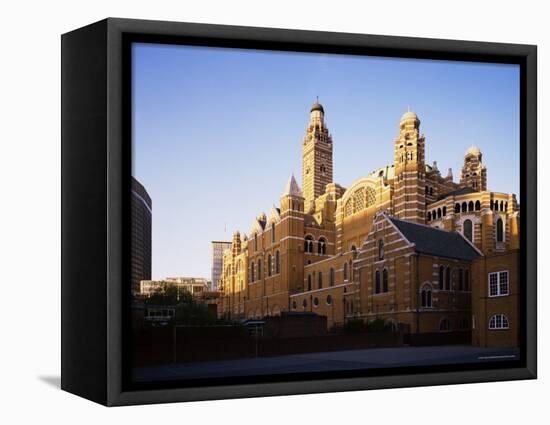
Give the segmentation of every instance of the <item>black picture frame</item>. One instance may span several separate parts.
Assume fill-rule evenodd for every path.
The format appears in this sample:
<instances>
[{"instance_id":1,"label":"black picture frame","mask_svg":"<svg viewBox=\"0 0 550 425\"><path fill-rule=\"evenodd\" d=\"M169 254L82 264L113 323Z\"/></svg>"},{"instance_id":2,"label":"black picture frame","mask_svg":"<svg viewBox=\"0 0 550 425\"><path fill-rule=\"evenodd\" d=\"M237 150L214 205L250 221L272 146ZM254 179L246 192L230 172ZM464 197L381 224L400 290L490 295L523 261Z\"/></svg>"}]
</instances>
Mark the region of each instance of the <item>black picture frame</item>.
<instances>
[{"instance_id":1,"label":"black picture frame","mask_svg":"<svg viewBox=\"0 0 550 425\"><path fill-rule=\"evenodd\" d=\"M537 46L524 45L276 29L109 18L62 35L62 366L62 389L107 406L295 394L525 379L536 379L537 323L537 197L536 161L537 143ZM367 374L346 373L296 376L289 380L268 379L258 380L236 379L191 386L177 383L137 387L129 384L125 362L125 348L128 344L129 292L123 283L128 272L130 148L130 111L128 105L131 93L129 44L135 41L212 46L395 57L507 63L520 64L520 94L521 228L521 361L511 364L504 362L462 368L438 367L414 368L414 374L403 369Z\"/></svg>"}]
</instances>

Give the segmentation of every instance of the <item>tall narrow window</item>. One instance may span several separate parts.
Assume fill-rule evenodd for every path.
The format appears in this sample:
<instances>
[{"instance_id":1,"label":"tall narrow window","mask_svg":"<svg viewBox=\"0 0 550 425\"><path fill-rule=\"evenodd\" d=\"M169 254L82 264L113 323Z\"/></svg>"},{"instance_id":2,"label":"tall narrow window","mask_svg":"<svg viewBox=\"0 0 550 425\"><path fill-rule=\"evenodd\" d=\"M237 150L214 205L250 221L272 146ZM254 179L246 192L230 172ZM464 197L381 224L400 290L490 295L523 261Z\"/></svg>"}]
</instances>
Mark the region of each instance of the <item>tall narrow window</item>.
<instances>
[{"instance_id":1,"label":"tall narrow window","mask_svg":"<svg viewBox=\"0 0 550 425\"><path fill-rule=\"evenodd\" d=\"M471 242L473 241L473 228L472 221L468 219L464 221L463 226L463 236Z\"/></svg>"},{"instance_id":2,"label":"tall narrow window","mask_svg":"<svg viewBox=\"0 0 550 425\"><path fill-rule=\"evenodd\" d=\"M253 282L255 281L255 265L254 261L252 261L250 267L250 281Z\"/></svg>"},{"instance_id":3,"label":"tall narrow window","mask_svg":"<svg viewBox=\"0 0 550 425\"><path fill-rule=\"evenodd\" d=\"M469 280L470 280L469 270L467 269L466 268L465 273L464 290L467 291L471 290L470 289L470 284Z\"/></svg>"},{"instance_id":4,"label":"tall narrow window","mask_svg":"<svg viewBox=\"0 0 550 425\"><path fill-rule=\"evenodd\" d=\"M274 221L271 225L271 240L272 244L275 243L275 225Z\"/></svg>"},{"instance_id":5,"label":"tall narrow window","mask_svg":"<svg viewBox=\"0 0 550 425\"><path fill-rule=\"evenodd\" d=\"M257 233L255 233L254 236L254 250L257 251L258 249L258 242Z\"/></svg>"},{"instance_id":6,"label":"tall narrow window","mask_svg":"<svg viewBox=\"0 0 550 425\"><path fill-rule=\"evenodd\" d=\"M334 286L335 282L335 272L334 268L330 268L329 283L329 284L331 287Z\"/></svg>"},{"instance_id":7,"label":"tall narrow window","mask_svg":"<svg viewBox=\"0 0 550 425\"><path fill-rule=\"evenodd\" d=\"M311 291L312 287L312 278L310 274L308 274L307 285L307 290L310 291Z\"/></svg>"},{"instance_id":8,"label":"tall narrow window","mask_svg":"<svg viewBox=\"0 0 550 425\"><path fill-rule=\"evenodd\" d=\"M258 275L258 280L261 280L262 278L262 264L261 259L258 259L257 267L258 269L257 273Z\"/></svg>"},{"instance_id":9,"label":"tall narrow window","mask_svg":"<svg viewBox=\"0 0 550 425\"><path fill-rule=\"evenodd\" d=\"M387 269L384 269L382 275L382 288L384 293L388 292L388 273Z\"/></svg>"},{"instance_id":10,"label":"tall narrow window","mask_svg":"<svg viewBox=\"0 0 550 425\"><path fill-rule=\"evenodd\" d=\"M464 289L464 272L462 268L460 268L458 272L459 272L458 285L458 289L459 291L463 291Z\"/></svg>"},{"instance_id":11,"label":"tall narrow window","mask_svg":"<svg viewBox=\"0 0 550 425\"><path fill-rule=\"evenodd\" d=\"M503 220L500 218L498 218L496 225L496 238L497 242L503 242L504 239L503 234Z\"/></svg>"},{"instance_id":12,"label":"tall narrow window","mask_svg":"<svg viewBox=\"0 0 550 425\"><path fill-rule=\"evenodd\" d=\"M327 254L326 253L326 241L324 238L320 238L318 242L318 254L323 255Z\"/></svg>"},{"instance_id":13,"label":"tall narrow window","mask_svg":"<svg viewBox=\"0 0 550 425\"><path fill-rule=\"evenodd\" d=\"M451 272L449 267L446 267L445 285L445 289L448 290L452 289L451 288Z\"/></svg>"},{"instance_id":14,"label":"tall narrow window","mask_svg":"<svg viewBox=\"0 0 550 425\"><path fill-rule=\"evenodd\" d=\"M445 267L441 266L439 268L439 290L444 290L444 268Z\"/></svg>"},{"instance_id":15,"label":"tall narrow window","mask_svg":"<svg viewBox=\"0 0 550 425\"><path fill-rule=\"evenodd\" d=\"M383 260L384 258L384 242L381 238L378 242L378 260Z\"/></svg>"},{"instance_id":16,"label":"tall narrow window","mask_svg":"<svg viewBox=\"0 0 550 425\"><path fill-rule=\"evenodd\" d=\"M422 288L421 293L421 306L425 308L431 308L432 306L432 291L430 285L426 285Z\"/></svg>"},{"instance_id":17,"label":"tall narrow window","mask_svg":"<svg viewBox=\"0 0 550 425\"><path fill-rule=\"evenodd\" d=\"M318 273L318 289L322 289L323 285L323 274L320 270Z\"/></svg>"},{"instance_id":18,"label":"tall narrow window","mask_svg":"<svg viewBox=\"0 0 550 425\"><path fill-rule=\"evenodd\" d=\"M268 262L267 266L268 270L268 276L271 277L272 275L272 256L270 255L268 255Z\"/></svg>"},{"instance_id":19,"label":"tall narrow window","mask_svg":"<svg viewBox=\"0 0 550 425\"><path fill-rule=\"evenodd\" d=\"M345 263L344 264L343 269L344 281L347 281L348 279L348 266L347 262Z\"/></svg>"},{"instance_id":20,"label":"tall narrow window","mask_svg":"<svg viewBox=\"0 0 550 425\"><path fill-rule=\"evenodd\" d=\"M379 294L380 293L381 285L380 271L378 269L375 274L375 294Z\"/></svg>"},{"instance_id":21,"label":"tall narrow window","mask_svg":"<svg viewBox=\"0 0 550 425\"><path fill-rule=\"evenodd\" d=\"M276 274L280 273L280 252L278 251L276 251L275 258L275 272Z\"/></svg>"},{"instance_id":22,"label":"tall narrow window","mask_svg":"<svg viewBox=\"0 0 550 425\"><path fill-rule=\"evenodd\" d=\"M354 278L354 273L352 264L352 260L350 260L349 263L350 276L350 280L353 280Z\"/></svg>"},{"instance_id":23,"label":"tall narrow window","mask_svg":"<svg viewBox=\"0 0 550 425\"><path fill-rule=\"evenodd\" d=\"M309 235L307 236L306 237L304 243L304 252L309 253L313 253L313 237Z\"/></svg>"}]
</instances>

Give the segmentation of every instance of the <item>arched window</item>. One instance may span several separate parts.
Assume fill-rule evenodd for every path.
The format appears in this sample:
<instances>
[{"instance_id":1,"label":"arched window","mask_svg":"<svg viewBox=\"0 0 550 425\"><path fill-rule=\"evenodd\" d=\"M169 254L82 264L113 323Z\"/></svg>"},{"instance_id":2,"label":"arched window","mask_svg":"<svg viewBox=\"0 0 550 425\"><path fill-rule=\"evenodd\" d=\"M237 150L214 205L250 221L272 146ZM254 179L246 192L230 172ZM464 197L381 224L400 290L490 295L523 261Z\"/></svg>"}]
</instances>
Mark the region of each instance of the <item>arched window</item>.
<instances>
[{"instance_id":1,"label":"arched window","mask_svg":"<svg viewBox=\"0 0 550 425\"><path fill-rule=\"evenodd\" d=\"M381 283L380 272L378 269L375 274L375 294L379 294L381 289Z\"/></svg>"},{"instance_id":2,"label":"arched window","mask_svg":"<svg viewBox=\"0 0 550 425\"><path fill-rule=\"evenodd\" d=\"M475 210L478 211L481 209L481 205L479 200L478 199L475 203Z\"/></svg>"},{"instance_id":3,"label":"arched window","mask_svg":"<svg viewBox=\"0 0 550 425\"><path fill-rule=\"evenodd\" d=\"M320 270L318 273L318 289L322 289L323 285L323 274Z\"/></svg>"},{"instance_id":4,"label":"arched window","mask_svg":"<svg viewBox=\"0 0 550 425\"><path fill-rule=\"evenodd\" d=\"M459 291L463 291L464 289L464 273L463 269L460 268L458 272L459 273L458 284L458 289Z\"/></svg>"},{"instance_id":5,"label":"arched window","mask_svg":"<svg viewBox=\"0 0 550 425\"><path fill-rule=\"evenodd\" d=\"M329 293L329 295L327 295L326 299L326 303L327 305L331 305L332 303L332 297Z\"/></svg>"},{"instance_id":6,"label":"arched window","mask_svg":"<svg viewBox=\"0 0 550 425\"><path fill-rule=\"evenodd\" d=\"M443 332L452 330L451 329L451 324L449 319L445 318L440 321L439 330Z\"/></svg>"},{"instance_id":7,"label":"arched window","mask_svg":"<svg viewBox=\"0 0 550 425\"><path fill-rule=\"evenodd\" d=\"M268 262L267 266L268 270L268 276L271 277L272 275L272 256L270 255L268 255Z\"/></svg>"},{"instance_id":8,"label":"arched window","mask_svg":"<svg viewBox=\"0 0 550 425\"><path fill-rule=\"evenodd\" d=\"M444 288L444 272L445 270L443 266L440 266L439 269L439 290L443 290Z\"/></svg>"},{"instance_id":9,"label":"arched window","mask_svg":"<svg viewBox=\"0 0 550 425\"><path fill-rule=\"evenodd\" d=\"M253 282L255 281L255 265L254 261L252 261L250 267L250 281Z\"/></svg>"},{"instance_id":10,"label":"arched window","mask_svg":"<svg viewBox=\"0 0 550 425\"><path fill-rule=\"evenodd\" d=\"M388 292L388 273L387 269L384 269L382 275L382 288L384 293Z\"/></svg>"},{"instance_id":11,"label":"arched window","mask_svg":"<svg viewBox=\"0 0 550 425\"><path fill-rule=\"evenodd\" d=\"M465 202L462 203L462 207L461 211L463 212L467 212L467 203Z\"/></svg>"},{"instance_id":12,"label":"arched window","mask_svg":"<svg viewBox=\"0 0 550 425\"><path fill-rule=\"evenodd\" d=\"M427 215L427 220L430 221L431 221L431 212L428 212Z\"/></svg>"},{"instance_id":13,"label":"arched window","mask_svg":"<svg viewBox=\"0 0 550 425\"><path fill-rule=\"evenodd\" d=\"M312 279L311 274L308 274L307 283L307 291L311 291L312 289Z\"/></svg>"},{"instance_id":14,"label":"arched window","mask_svg":"<svg viewBox=\"0 0 550 425\"><path fill-rule=\"evenodd\" d=\"M498 218L496 225L496 238L497 242L502 242L504 239L503 224L503 220L500 218Z\"/></svg>"},{"instance_id":15,"label":"arched window","mask_svg":"<svg viewBox=\"0 0 550 425\"><path fill-rule=\"evenodd\" d=\"M494 202L492 199L490 202L490 209L493 210L494 210Z\"/></svg>"},{"instance_id":16,"label":"arched window","mask_svg":"<svg viewBox=\"0 0 550 425\"><path fill-rule=\"evenodd\" d=\"M324 175L326 171L326 168L324 164L321 164L320 166L320 170L321 174L323 174Z\"/></svg>"},{"instance_id":17,"label":"arched window","mask_svg":"<svg viewBox=\"0 0 550 425\"><path fill-rule=\"evenodd\" d=\"M429 192L430 195L433 196L433 187L430 187Z\"/></svg>"},{"instance_id":18,"label":"arched window","mask_svg":"<svg viewBox=\"0 0 550 425\"><path fill-rule=\"evenodd\" d=\"M454 212L456 213L460 213L460 205L461 204L457 203L456 202Z\"/></svg>"},{"instance_id":19,"label":"arched window","mask_svg":"<svg viewBox=\"0 0 550 425\"><path fill-rule=\"evenodd\" d=\"M504 204L502 200L500 203L500 211L504 211Z\"/></svg>"},{"instance_id":20,"label":"arched window","mask_svg":"<svg viewBox=\"0 0 550 425\"><path fill-rule=\"evenodd\" d=\"M438 208L437 211L437 217L438 219L442 217L442 212L441 208Z\"/></svg>"},{"instance_id":21,"label":"arched window","mask_svg":"<svg viewBox=\"0 0 550 425\"><path fill-rule=\"evenodd\" d=\"M325 255L326 253L326 241L324 238L320 238L318 242L318 254Z\"/></svg>"},{"instance_id":22,"label":"arched window","mask_svg":"<svg viewBox=\"0 0 550 425\"><path fill-rule=\"evenodd\" d=\"M254 250L257 251L258 249L258 242L257 233L255 233L254 236Z\"/></svg>"},{"instance_id":23,"label":"arched window","mask_svg":"<svg viewBox=\"0 0 550 425\"><path fill-rule=\"evenodd\" d=\"M446 206L444 206L442 210L443 216L446 216L447 212L446 210Z\"/></svg>"},{"instance_id":24,"label":"arched window","mask_svg":"<svg viewBox=\"0 0 550 425\"><path fill-rule=\"evenodd\" d=\"M432 291L430 285L426 285L422 288L421 293L421 306L424 308L431 308L432 306Z\"/></svg>"},{"instance_id":25,"label":"arched window","mask_svg":"<svg viewBox=\"0 0 550 425\"><path fill-rule=\"evenodd\" d=\"M451 272L449 267L446 267L445 285L445 289L448 290L452 289L451 288Z\"/></svg>"},{"instance_id":26,"label":"arched window","mask_svg":"<svg viewBox=\"0 0 550 425\"><path fill-rule=\"evenodd\" d=\"M473 240L473 228L472 221L468 219L464 221L463 226L463 234L465 238L467 238L471 243Z\"/></svg>"},{"instance_id":27,"label":"arched window","mask_svg":"<svg viewBox=\"0 0 550 425\"><path fill-rule=\"evenodd\" d=\"M319 304L319 301L317 297L316 296L313 300L313 304L316 308Z\"/></svg>"},{"instance_id":28,"label":"arched window","mask_svg":"<svg viewBox=\"0 0 550 425\"><path fill-rule=\"evenodd\" d=\"M275 243L275 224L276 223L272 222L271 227L271 242L274 243Z\"/></svg>"},{"instance_id":29,"label":"arched window","mask_svg":"<svg viewBox=\"0 0 550 425\"><path fill-rule=\"evenodd\" d=\"M304 299L302 303L304 310L307 308L307 299Z\"/></svg>"},{"instance_id":30,"label":"arched window","mask_svg":"<svg viewBox=\"0 0 550 425\"><path fill-rule=\"evenodd\" d=\"M355 245L352 245L351 247L351 251L354 255L356 253L357 249Z\"/></svg>"},{"instance_id":31,"label":"arched window","mask_svg":"<svg viewBox=\"0 0 550 425\"><path fill-rule=\"evenodd\" d=\"M384 258L384 242L381 238L378 242L378 260L383 260Z\"/></svg>"},{"instance_id":32,"label":"arched window","mask_svg":"<svg viewBox=\"0 0 550 425\"><path fill-rule=\"evenodd\" d=\"M329 284L331 287L334 286L335 282L335 272L334 268L330 268L329 279Z\"/></svg>"},{"instance_id":33,"label":"arched window","mask_svg":"<svg viewBox=\"0 0 550 425\"><path fill-rule=\"evenodd\" d=\"M504 208L505 211L509 210L508 209L508 204L506 201Z\"/></svg>"},{"instance_id":34,"label":"arched window","mask_svg":"<svg viewBox=\"0 0 550 425\"><path fill-rule=\"evenodd\" d=\"M425 194L428 195L429 191L429 190L428 186L425 186Z\"/></svg>"},{"instance_id":35,"label":"arched window","mask_svg":"<svg viewBox=\"0 0 550 425\"><path fill-rule=\"evenodd\" d=\"M309 235L305 237L304 246L304 252L309 253L313 253L313 237Z\"/></svg>"},{"instance_id":36,"label":"arched window","mask_svg":"<svg viewBox=\"0 0 550 425\"><path fill-rule=\"evenodd\" d=\"M505 329L509 329L509 322L507 317L503 314L495 314L490 318L489 325L489 329L492 330Z\"/></svg>"},{"instance_id":37,"label":"arched window","mask_svg":"<svg viewBox=\"0 0 550 425\"><path fill-rule=\"evenodd\" d=\"M470 201L468 205L468 211L474 211L474 202L472 201Z\"/></svg>"},{"instance_id":38,"label":"arched window","mask_svg":"<svg viewBox=\"0 0 550 425\"><path fill-rule=\"evenodd\" d=\"M257 268L258 280L261 280L262 278L262 264L261 259L258 259Z\"/></svg>"},{"instance_id":39,"label":"arched window","mask_svg":"<svg viewBox=\"0 0 550 425\"><path fill-rule=\"evenodd\" d=\"M469 291L470 285L470 281L469 283L470 278L469 271L467 268L465 271L464 288L465 291Z\"/></svg>"},{"instance_id":40,"label":"arched window","mask_svg":"<svg viewBox=\"0 0 550 425\"><path fill-rule=\"evenodd\" d=\"M276 274L280 273L280 252L278 251L276 251L275 258L275 272Z\"/></svg>"},{"instance_id":41,"label":"arched window","mask_svg":"<svg viewBox=\"0 0 550 425\"><path fill-rule=\"evenodd\" d=\"M354 273L352 264L352 260L350 260L349 263L350 276L350 280L353 280L354 278Z\"/></svg>"},{"instance_id":42,"label":"arched window","mask_svg":"<svg viewBox=\"0 0 550 425\"><path fill-rule=\"evenodd\" d=\"M347 262L345 263L344 264L343 269L344 281L347 281L348 279L348 266Z\"/></svg>"}]
</instances>

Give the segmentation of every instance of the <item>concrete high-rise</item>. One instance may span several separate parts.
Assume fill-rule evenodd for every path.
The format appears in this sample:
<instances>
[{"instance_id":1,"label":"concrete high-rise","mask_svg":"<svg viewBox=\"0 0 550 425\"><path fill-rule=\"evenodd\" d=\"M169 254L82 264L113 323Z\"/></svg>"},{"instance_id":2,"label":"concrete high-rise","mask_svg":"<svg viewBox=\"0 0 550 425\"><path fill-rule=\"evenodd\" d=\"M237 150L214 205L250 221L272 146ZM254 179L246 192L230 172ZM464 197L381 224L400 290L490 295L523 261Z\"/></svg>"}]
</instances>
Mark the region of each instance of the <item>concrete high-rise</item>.
<instances>
[{"instance_id":1,"label":"concrete high-rise","mask_svg":"<svg viewBox=\"0 0 550 425\"><path fill-rule=\"evenodd\" d=\"M152 202L149 195L141 183L132 177L131 182L131 286L133 295L139 293L140 289L140 281L145 280L150 280L152 272Z\"/></svg>"}]
</instances>

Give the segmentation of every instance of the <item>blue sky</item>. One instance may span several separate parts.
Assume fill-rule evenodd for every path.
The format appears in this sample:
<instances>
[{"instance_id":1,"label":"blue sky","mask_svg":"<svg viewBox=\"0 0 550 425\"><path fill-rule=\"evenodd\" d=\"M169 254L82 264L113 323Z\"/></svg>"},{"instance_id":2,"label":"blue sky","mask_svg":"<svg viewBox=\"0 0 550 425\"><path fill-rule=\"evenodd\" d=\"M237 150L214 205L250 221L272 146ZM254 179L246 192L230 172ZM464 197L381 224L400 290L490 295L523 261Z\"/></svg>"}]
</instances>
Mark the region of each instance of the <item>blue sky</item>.
<instances>
[{"instance_id":1,"label":"blue sky","mask_svg":"<svg viewBox=\"0 0 550 425\"><path fill-rule=\"evenodd\" d=\"M145 186L153 201L153 278L172 276L210 276L211 240L229 240L234 230L248 233L254 217L263 211L268 214L272 204L277 204L291 172L301 185L301 146L311 106L317 95L325 110L325 119L333 136L334 148L334 180L345 187L374 169L392 163L393 141L398 134L399 119L408 107L418 114L426 141L426 161L431 164L435 159L443 175L450 166L457 182L465 151L474 143L481 149L488 172L489 190L516 193L519 198L519 67L512 65L402 59L145 44L134 44L133 49L133 175Z\"/></svg>"}]
</instances>

